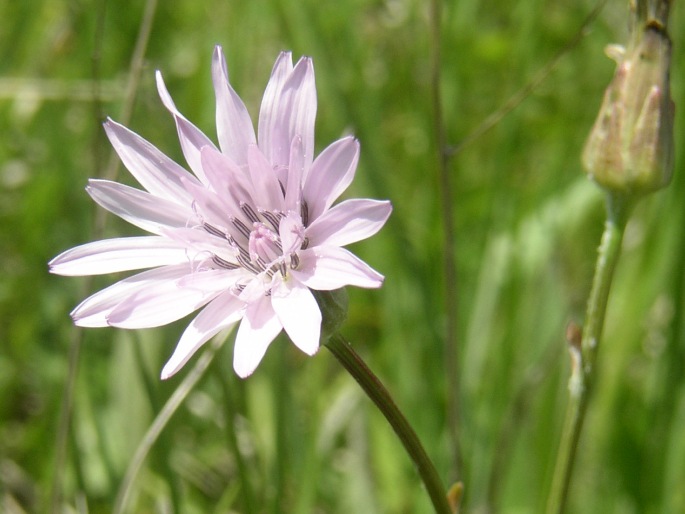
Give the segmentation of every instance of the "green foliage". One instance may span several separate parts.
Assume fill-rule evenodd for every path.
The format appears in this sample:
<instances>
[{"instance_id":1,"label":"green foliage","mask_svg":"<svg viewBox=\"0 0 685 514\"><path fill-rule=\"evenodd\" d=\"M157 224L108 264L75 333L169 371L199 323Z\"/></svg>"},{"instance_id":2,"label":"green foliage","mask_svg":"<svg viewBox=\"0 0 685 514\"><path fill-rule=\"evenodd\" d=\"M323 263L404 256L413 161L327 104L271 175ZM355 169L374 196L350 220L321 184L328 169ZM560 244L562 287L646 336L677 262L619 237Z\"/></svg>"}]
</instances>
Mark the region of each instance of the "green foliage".
<instances>
[{"instance_id":1,"label":"green foliage","mask_svg":"<svg viewBox=\"0 0 685 514\"><path fill-rule=\"evenodd\" d=\"M568 321L581 323L603 220L601 193L581 174L580 153L615 65L601 53L605 44L624 41L628 2L610 1L581 42L569 50L537 89L489 131L451 158L459 304L459 369L446 369L442 226L430 78L431 32L427 2L408 0L320 2L312 0L178 1L158 5L130 127L182 162L173 121L156 96L153 71L160 68L180 111L213 136L214 102L209 70L213 44L224 45L233 85L255 115L277 51L288 49L314 57L318 92L317 150L345 132L355 133L362 145L360 167L349 195L392 200L395 212L380 235L352 249L387 277L380 291L350 290L350 313L342 331L385 384L417 431L446 482L465 481L464 512L534 513L543 507L558 444L569 370L564 333ZM30 0L0 3L0 421L0 511L110 513L129 462L145 432L193 364L166 383L157 377L186 323L135 333L111 329L75 330L67 314L83 297L117 278L105 277L90 281L48 275L46 261L63 250L91 239L97 209L83 190L88 177L101 176L111 152L100 125L106 115L119 120L128 71L145 3ZM429 513L431 506L411 464L384 420L325 349L311 360L280 338L253 377L241 382L232 372L230 339L157 440L134 484L127 512ZM685 206L681 200L685 185L678 134L684 118L676 111L676 165L672 186L639 204L629 225L609 307L595 390L580 448L569 510L587 513L672 513L685 511L685 325ZM442 72L445 123L450 144L456 145L521 87L576 35L594 2L519 0L513 3L464 1L443 3ZM68 373L68 352L82 336L66 459L57 470L59 419ZM683 105L685 11L679 3L672 14L674 101ZM448 423L449 375L459 381L461 470L457 473ZM106 236L137 233L123 222L108 218ZM61 484L60 496L50 496L54 483ZM133 182L122 169L117 180Z\"/></svg>"}]
</instances>

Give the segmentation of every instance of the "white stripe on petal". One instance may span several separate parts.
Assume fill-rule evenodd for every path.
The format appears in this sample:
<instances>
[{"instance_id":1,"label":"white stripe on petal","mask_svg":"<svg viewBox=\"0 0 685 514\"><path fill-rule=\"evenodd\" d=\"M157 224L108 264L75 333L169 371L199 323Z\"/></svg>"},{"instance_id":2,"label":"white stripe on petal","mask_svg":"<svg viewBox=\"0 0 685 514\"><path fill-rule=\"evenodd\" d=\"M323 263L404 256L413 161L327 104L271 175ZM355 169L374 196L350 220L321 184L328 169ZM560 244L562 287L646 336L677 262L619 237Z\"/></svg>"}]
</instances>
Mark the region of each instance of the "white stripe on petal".
<instances>
[{"instance_id":1,"label":"white stripe on petal","mask_svg":"<svg viewBox=\"0 0 685 514\"><path fill-rule=\"evenodd\" d=\"M368 199L351 199L336 205L316 219L306 230L306 234L311 246L323 245L344 246L370 237L379 231L387 220L392 210L392 206L389 201L380 201Z\"/></svg>"},{"instance_id":2,"label":"white stripe on petal","mask_svg":"<svg viewBox=\"0 0 685 514\"><path fill-rule=\"evenodd\" d=\"M157 327L173 322L185 316L198 309L217 296L218 292L213 290L209 291L180 286L178 281L167 281L155 281L144 289L137 291L119 303L107 316L107 321L109 325L121 328L133 329Z\"/></svg>"},{"instance_id":3,"label":"white stripe on petal","mask_svg":"<svg viewBox=\"0 0 685 514\"><path fill-rule=\"evenodd\" d=\"M359 142L352 137L346 137L331 144L317 157L304 181L303 195L308 206L310 223L323 213L348 187L354 177L359 156Z\"/></svg>"},{"instance_id":4,"label":"white stripe on petal","mask_svg":"<svg viewBox=\"0 0 685 514\"><path fill-rule=\"evenodd\" d=\"M190 203L192 199L190 195L183 186L182 179L197 181L192 175L150 143L135 133L110 119L103 124L112 145L126 167L141 185L153 195L169 199L182 204Z\"/></svg>"},{"instance_id":5,"label":"white stripe on petal","mask_svg":"<svg viewBox=\"0 0 685 514\"><path fill-rule=\"evenodd\" d=\"M127 278L116 283L92 295L79 304L71 313L76 325L86 327L101 327L108 326L107 316L117 305L127 298L159 282L172 282L189 273L190 269L190 264L181 264L162 267L140 273Z\"/></svg>"},{"instance_id":6,"label":"white stripe on petal","mask_svg":"<svg viewBox=\"0 0 685 514\"><path fill-rule=\"evenodd\" d=\"M224 56L220 46L216 46L213 57L212 68L212 74L216 98L216 114L217 134L221 150L241 167L247 163L247 146L256 143L253 125L245 105L229 84L227 68Z\"/></svg>"},{"instance_id":7,"label":"white stripe on petal","mask_svg":"<svg viewBox=\"0 0 685 514\"><path fill-rule=\"evenodd\" d=\"M384 277L346 249L333 246L318 246L299 252L300 259L298 269L290 271L298 280L310 288L316 290L333 290L349 285L367 288L379 288L382 284Z\"/></svg>"},{"instance_id":8,"label":"white stripe on petal","mask_svg":"<svg viewBox=\"0 0 685 514\"><path fill-rule=\"evenodd\" d=\"M192 356L201 346L219 332L229 327L239 321L243 315L244 303L229 291L223 293L209 303L193 320L184 332L173 354L162 370L161 379L167 379L176 373Z\"/></svg>"},{"instance_id":9,"label":"white stripe on petal","mask_svg":"<svg viewBox=\"0 0 685 514\"><path fill-rule=\"evenodd\" d=\"M62 253L49 262L50 272L61 275L74 276L95 275L181 263L189 261L183 244L161 237L149 236L112 239L97 241L75 247Z\"/></svg>"},{"instance_id":10,"label":"white stripe on petal","mask_svg":"<svg viewBox=\"0 0 685 514\"><path fill-rule=\"evenodd\" d=\"M157 88L161 99L166 108L171 112L174 117L183 153L190 167L199 179L206 184L207 180L202 167L200 155L201 150L204 146L215 147L212 141L199 129L192 123L185 118L177 109L164 83L161 73L157 70L156 75Z\"/></svg>"},{"instance_id":11,"label":"white stripe on petal","mask_svg":"<svg viewBox=\"0 0 685 514\"><path fill-rule=\"evenodd\" d=\"M163 198L157 197L143 191L121 184L104 180L91 179L86 190L95 201L101 206L132 224L152 233L159 234L162 227L184 227L195 217L191 210L190 205L186 208Z\"/></svg>"},{"instance_id":12,"label":"white stripe on petal","mask_svg":"<svg viewBox=\"0 0 685 514\"><path fill-rule=\"evenodd\" d=\"M248 305L239 328L236 338L233 363L235 371L242 379L252 374L261 361L269 346L283 328L271 305L270 297L263 296L258 300Z\"/></svg>"},{"instance_id":13,"label":"white stripe on petal","mask_svg":"<svg viewBox=\"0 0 685 514\"><path fill-rule=\"evenodd\" d=\"M309 289L295 280L290 280L286 282L280 282L272 291L272 305L284 329L294 344L301 350L309 355L314 355L319 347L322 316L316 300Z\"/></svg>"}]
</instances>

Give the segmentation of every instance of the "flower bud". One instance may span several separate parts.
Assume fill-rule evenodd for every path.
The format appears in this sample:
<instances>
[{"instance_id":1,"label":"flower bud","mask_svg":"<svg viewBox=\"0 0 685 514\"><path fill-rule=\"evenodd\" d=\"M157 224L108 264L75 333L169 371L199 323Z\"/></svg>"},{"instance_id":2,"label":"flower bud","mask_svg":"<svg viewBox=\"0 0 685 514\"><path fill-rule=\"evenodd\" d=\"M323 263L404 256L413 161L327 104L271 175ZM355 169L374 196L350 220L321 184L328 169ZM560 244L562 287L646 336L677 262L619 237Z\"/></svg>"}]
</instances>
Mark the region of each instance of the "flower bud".
<instances>
[{"instance_id":1,"label":"flower bud","mask_svg":"<svg viewBox=\"0 0 685 514\"><path fill-rule=\"evenodd\" d=\"M671 179L673 164L673 129L674 105L670 96L669 79L671 44L664 27L658 22L652 20L636 30L627 50L615 44L607 48L607 55L617 61L617 70L605 93L601 108L584 149L582 158L584 167L591 179L610 191L628 194L642 194L651 192L666 186Z\"/></svg>"}]
</instances>

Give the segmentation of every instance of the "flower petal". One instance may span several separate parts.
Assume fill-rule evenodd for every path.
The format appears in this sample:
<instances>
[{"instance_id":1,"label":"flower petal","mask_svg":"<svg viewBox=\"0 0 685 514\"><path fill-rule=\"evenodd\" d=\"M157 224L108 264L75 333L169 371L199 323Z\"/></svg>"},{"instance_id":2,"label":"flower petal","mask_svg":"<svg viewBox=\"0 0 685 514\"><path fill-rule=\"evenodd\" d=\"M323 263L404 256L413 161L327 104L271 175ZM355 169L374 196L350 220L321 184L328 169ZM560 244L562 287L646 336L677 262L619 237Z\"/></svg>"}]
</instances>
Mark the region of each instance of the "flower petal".
<instances>
[{"instance_id":1,"label":"flower petal","mask_svg":"<svg viewBox=\"0 0 685 514\"><path fill-rule=\"evenodd\" d=\"M163 227L184 227L195 217L189 207L181 206L163 198L157 197L143 191L118 183L105 180L90 179L86 190L90 196L101 206L132 224L152 233L160 234Z\"/></svg>"},{"instance_id":2,"label":"flower petal","mask_svg":"<svg viewBox=\"0 0 685 514\"><path fill-rule=\"evenodd\" d=\"M312 246L322 245L343 246L368 238L378 232L386 222L392 210L392 206L389 201L380 201L368 199L352 199L340 203L326 211L311 224L306 230L307 237Z\"/></svg>"},{"instance_id":3,"label":"flower petal","mask_svg":"<svg viewBox=\"0 0 685 514\"><path fill-rule=\"evenodd\" d=\"M108 326L107 316L116 306L127 298L155 284L162 282L172 282L189 273L191 265L187 264L171 265L146 271L132 276L118 282L92 295L80 303L71 313L76 325L86 327L103 327Z\"/></svg>"},{"instance_id":4,"label":"flower petal","mask_svg":"<svg viewBox=\"0 0 685 514\"><path fill-rule=\"evenodd\" d=\"M239 212L239 205L241 201L244 202L253 203L251 197L251 183L247 172L243 170L228 157L216 150L209 147L204 147L201 153L202 165L212 188L216 193L219 198L223 200L227 207L233 211Z\"/></svg>"},{"instance_id":5,"label":"flower petal","mask_svg":"<svg viewBox=\"0 0 685 514\"><path fill-rule=\"evenodd\" d=\"M260 147L264 149L265 154L270 157L271 164L275 167L287 166L290 160L289 153L293 137L300 136L303 142L306 168L311 164L314 150L314 128L317 105L316 91L313 64L311 58L303 57L298 62L283 84L279 91L274 91L273 97L266 101L270 103L270 112L265 112L263 118L260 114L260 131L262 127L262 120L266 121L263 133L267 134L265 142L260 138Z\"/></svg>"},{"instance_id":6,"label":"flower petal","mask_svg":"<svg viewBox=\"0 0 685 514\"><path fill-rule=\"evenodd\" d=\"M210 302L193 320L184 332L171 357L162 370L161 377L164 381L175 374L192 356L201 346L219 332L231 326L241 319L244 307L244 303L228 290Z\"/></svg>"},{"instance_id":7,"label":"flower petal","mask_svg":"<svg viewBox=\"0 0 685 514\"><path fill-rule=\"evenodd\" d=\"M281 52L275 63L263 97L260 109L258 125L258 140L260 147L269 161L273 163L274 161L273 149L275 145L272 139L278 135L276 134L279 121L279 114L281 110L282 93L285 82L292 72L293 68L292 57L291 52Z\"/></svg>"},{"instance_id":8,"label":"flower petal","mask_svg":"<svg viewBox=\"0 0 685 514\"><path fill-rule=\"evenodd\" d=\"M308 355L314 355L319 348L322 314L314 297L309 289L295 280L289 280L280 282L272 291L271 302L275 312L289 337L296 346Z\"/></svg>"},{"instance_id":9,"label":"flower petal","mask_svg":"<svg viewBox=\"0 0 685 514\"><path fill-rule=\"evenodd\" d=\"M303 196L307 203L310 223L320 216L347 188L354 177L359 156L359 142L352 137L346 137L331 144L318 156L312 165L310 171L304 179Z\"/></svg>"},{"instance_id":10,"label":"flower petal","mask_svg":"<svg viewBox=\"0 0 685 514\"><path fill-rule=\"evenodd\" d=\"M241 269L230 270L222 269L211 269L194 272L178 280L179 287L193 289L208 291L226 291L232 288L235 284L237 279L246 273Z\"/></svg>"},{"instance_id":11,"label":"flower petal","mask_svg":"<svg viewBox=\"0 0 685 514\"><path fill-rule=\"evenodd\" d=\"M174 228L172 229L162 229L162 235L185 246L187 255L189 260L196 262L208 259L211 260L215 255L228 262L234 264L236 263L236 251L227 244L225 238L218 237L206 231L195 228Z\"/></svg>"},{"instance_id":12,"label":"flower petal","mask_svg":"<svg viewBox=\"0 0 685 514\"><path fill-rule=\"evenodd\" d=\"M333 290L349 285L367 288L376 288L381 286L384 277L346 249L333 246L317 246L299 252L300 263L297 270L290 270L297 279L308 287L315 290Z\"/></svg>"},{"instance_id":13,"label":"flower petal","mask_svg":"<svg viewBox=\"0 0 685 514\"><path fill-rule=\"evenodd\" d=\"M165 325L181 318L198 309L217 296L219 292L212 290L204 290L192 287L181 287L178 281L167 280L153 282L147 287L130 295L114 307L107 317L108 324L112 326L131 329L148 328Z\"/></svg>"},{"instance_id":14,"label":"flower petal","mask_svg":"<svg viewBox=\"0 0 685 514\"><path fill-rule=\"evenodd\" d=\"M213 57L212 68L212 74L216 98L216 114L217 134L221 150L237 164L243 167L247 162L247 149L250 144L256 143L253 125L245 105L229 84L228 75L225 59L221 47L216 45Z\"/></svg>"},{"instance_id":15,"label":"flower petal","mask_svg":"<svg viewBox=\"0 0 685 514\"><path fill-rule=\"evenodd\" d=\"M124 165L136 179L147 191L156 196L166 198L182 204L189 203L193 200L182 184L183 178L193 181L198 181L192 175L150 143L125 127L109 119L104 124L104 128L111 143Z\"/></svg>"},{"instance_id":16,"label":"flower petal","mask_svg":"<svg viewBox=\"0 0 685 514\"><path fill-rule=\"evenodd\" d=\"M214 149L216 148L212 141L199 129L192 123L185 118L177 109L164 83L161 72L157 71L156 76L157 89L162 102L174 117L182 150L188 164L195 174L205 185L207 182L201 163L200 153L202 148L206 146Z\"/></svg>"},{"instance_id":17,"label":"flower petal","mask_svg":"<svg viewBox=\"0 0 685 514\"><path fill-rule=\"evenodd\" d=\"M304 150L301 137L297 136L292 141L290 152L290 162L287 171L287 175L284 182L286 186L284 205L285 210L295 211L299 214L301 210L302 194L302 179L304 175L304 168L305 164L304 157Z\"/></svg>"},{"instance_id":18,"label":"flower petal","mask_svg":"<svg viewBox=\"0 0 685 514\"><path fill-rule=\"evenodd\" d=\"M283 328L272 307L270 298L263 295L260 299L248 305L238 331L234 349L234 369L241 378L245 378L253 373L265 354L268 347Z\"/></svg>"},{"instance_id":19,"label":"flower petal","mask_svg":"<svg viewBox=\"0 0 685 514\"><path fill-rule=\"evenodd\" d=\"M248 159L250 175L252 180L252 185L253 197L257 208L269 211L281 211L283 208L284 198L280 183L273 168L256 145L251 145L248 149Z\"/></svg>"},{"instance_id":20,"label":"flower petal","mask_svg":"<svg viewBox=\"0 0 685 514\"><path fill-rule=\"evenodd\" d=\"M78 246L64 252L53 259L49 263L50 272L61 275L72 276L97 275L187 262L188 258L185 247L181 244L162 237L149 236L110 239L97 241Z\"/></svg>"}]
</instances>

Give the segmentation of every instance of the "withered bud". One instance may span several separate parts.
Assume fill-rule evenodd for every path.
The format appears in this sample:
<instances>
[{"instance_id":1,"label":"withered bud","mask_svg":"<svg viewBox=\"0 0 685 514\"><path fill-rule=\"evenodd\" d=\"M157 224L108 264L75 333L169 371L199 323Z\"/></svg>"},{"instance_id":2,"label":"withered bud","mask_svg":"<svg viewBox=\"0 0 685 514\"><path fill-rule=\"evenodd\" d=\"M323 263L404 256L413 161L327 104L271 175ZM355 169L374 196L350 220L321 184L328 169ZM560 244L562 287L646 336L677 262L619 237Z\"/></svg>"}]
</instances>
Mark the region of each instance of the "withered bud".
<instances>
[{"instance_id":1,"label":"withered bud","mask_svg":"<svg viewBox=\"0 0 685 514\"><path fill-rule=\"evenodd\" d=\"M628 49L612 44L605 52L617 62L617 70L605 93L602 105L583 152L583 164L590 178L603 187L613 192L638 195L652 192L668 185L672 175L673 163L673 130L674 104L670 96L669 77L671 43L665 28L653 19L634 31Z\"/></svg>"}]
</instances>

